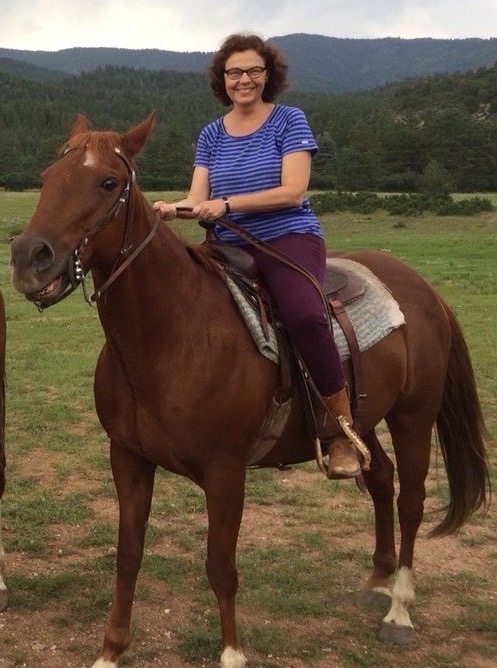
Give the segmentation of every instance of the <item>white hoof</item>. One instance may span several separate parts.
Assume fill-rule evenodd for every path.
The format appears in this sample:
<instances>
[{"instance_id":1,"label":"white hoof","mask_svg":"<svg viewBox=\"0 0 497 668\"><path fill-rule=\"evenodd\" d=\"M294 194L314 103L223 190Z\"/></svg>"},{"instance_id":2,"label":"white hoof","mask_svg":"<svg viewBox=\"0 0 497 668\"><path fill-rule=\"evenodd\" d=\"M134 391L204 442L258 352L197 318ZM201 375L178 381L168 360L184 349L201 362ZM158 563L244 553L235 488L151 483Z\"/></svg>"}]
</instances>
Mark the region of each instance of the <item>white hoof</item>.
<instances>
[{"instance_id":1,"label":"white hoof","mask_svg":"<svg viewBox=\"0 0 497 668\"><path fill-rule=\"evenodd\" d=\"M117 662L110 661L100 658L93 664L92 668L117 668Z\"/></svg>"},{"instance_id":2,"label":"white hoof","mask_svg":"<svg viewBox=\"0 0 497 668\"><path fill-rule=\"evenodd\" d=\"M223 652L221 656L221 664L220 664L222 668L244 668L246 664L246 660L244 655L240 650L236 650L228 646Z\"/></svg>"}]
</instances>

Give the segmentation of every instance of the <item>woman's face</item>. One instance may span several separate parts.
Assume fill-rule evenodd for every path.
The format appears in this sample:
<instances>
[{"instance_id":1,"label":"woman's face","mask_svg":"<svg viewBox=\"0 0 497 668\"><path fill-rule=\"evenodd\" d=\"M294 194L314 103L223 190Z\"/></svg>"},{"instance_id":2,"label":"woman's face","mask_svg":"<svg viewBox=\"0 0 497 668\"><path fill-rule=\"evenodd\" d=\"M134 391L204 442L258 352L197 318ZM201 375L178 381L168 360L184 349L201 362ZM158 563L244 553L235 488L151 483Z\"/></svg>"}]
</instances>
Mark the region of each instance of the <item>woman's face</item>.
<instances>
[{"instance_id":1,"label":"woman's face","mask_svg":"<svg viewBox=\"0 0 497 668\"><path fill-rule=\"evenodd\" d=\"M235 52L228 57L225 63L225 72L224 76L226 91L234 105L249 105L261 99L267 79L268 75L263 58L254 50L249 50L241 52Z\"/></svg>"}]
</instances>

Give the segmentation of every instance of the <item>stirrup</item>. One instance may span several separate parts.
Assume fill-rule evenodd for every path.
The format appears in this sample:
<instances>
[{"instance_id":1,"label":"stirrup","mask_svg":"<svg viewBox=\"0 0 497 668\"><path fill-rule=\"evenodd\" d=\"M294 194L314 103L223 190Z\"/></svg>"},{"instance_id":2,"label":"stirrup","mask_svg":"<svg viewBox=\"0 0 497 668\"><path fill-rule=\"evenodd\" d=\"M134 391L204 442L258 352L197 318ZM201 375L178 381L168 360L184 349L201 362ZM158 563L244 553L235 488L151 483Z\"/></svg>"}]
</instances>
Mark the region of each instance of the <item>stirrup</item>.
<instances>
[{"instance_id":1,"label":"stirrup","mask_svg":"<svg viewBox=\"0 0 497 668\"><path fill-rule=\"evenodd\" d=\"M340 415L336 418L343 433L353 444L362 456L364 461L361 465L361 469L365 471L370 471L371 455L369 450L362 440L353 429L347 420L343 415Z\"/></svg>"},{"instance_id":2,"label":"stirrup","mask_svg":"<svg viewBox=\"0 0 497 668\"><path fill-rule=\"evenodd\" d=\"M360 468L365 471L369 471L371 462L371 453L363 441L352 428L344 416L341 415L336 418L344 435L347 437L356 448L362 457L363 461ZM314 439L314 443L315 457L318 467L325 476L328 477L328 467L325 465L320 438L317 435Z\"/></svg>"}]
</instances>

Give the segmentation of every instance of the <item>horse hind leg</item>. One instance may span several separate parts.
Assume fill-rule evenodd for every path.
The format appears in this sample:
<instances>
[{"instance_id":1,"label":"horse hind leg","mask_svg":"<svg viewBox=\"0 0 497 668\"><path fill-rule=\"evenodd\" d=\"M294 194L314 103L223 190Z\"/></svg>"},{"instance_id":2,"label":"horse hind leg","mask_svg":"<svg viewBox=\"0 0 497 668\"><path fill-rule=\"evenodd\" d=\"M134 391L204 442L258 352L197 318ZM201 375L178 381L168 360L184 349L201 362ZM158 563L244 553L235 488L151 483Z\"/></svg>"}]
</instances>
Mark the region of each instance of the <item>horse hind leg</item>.
<instances>
[{"instance_id":1,"label":"horse hind leg","mask_svg":"<svg viewBox=\"0 0 497 668\"><path fill-rule=\"evenodd\" d=\"M2 541L2 529L1 506L1 499L0 502L0 612L6 609L8 605L8 591L4 579L5 554Z\"/></svg>"},{"instance_id":2,"label":"horse hind leg","mask_svg":"<svg viewBox=\"0 0 497 668\"><path fill-rule=\"evenodd\" d=\"M374 430L362 438L371 452L372 462L370 470L364 473L365 482L373 501L375 517L375 548L372 559L373 563L373 572L358 597L359 602L368 605L384 605L391 601L390 580L396 569L397 562L394 535L394 486L393 482L394 470L394 465L383 449Z\"/></svg>"},{"instance_id":3,"label":"horse hind leg","mask_svg":"<svg viewBox=\"0 0 497 668\"><path fill-rule=\"evenodd\" d=\"M410 618L409 609L415 599L414 580L412 571L416 536L423 517L425 493L425 482L429 466L432 425L420 425L420 416L408 415L396 416L387 420L395 449L399 482L399 493L397 503L401 539L400 543L398 567L395 581L392 591L391 607L383 621L380 633L380 639L399 644L407 644L412 640L414 629Z\"/></svg>"}]
</instances>

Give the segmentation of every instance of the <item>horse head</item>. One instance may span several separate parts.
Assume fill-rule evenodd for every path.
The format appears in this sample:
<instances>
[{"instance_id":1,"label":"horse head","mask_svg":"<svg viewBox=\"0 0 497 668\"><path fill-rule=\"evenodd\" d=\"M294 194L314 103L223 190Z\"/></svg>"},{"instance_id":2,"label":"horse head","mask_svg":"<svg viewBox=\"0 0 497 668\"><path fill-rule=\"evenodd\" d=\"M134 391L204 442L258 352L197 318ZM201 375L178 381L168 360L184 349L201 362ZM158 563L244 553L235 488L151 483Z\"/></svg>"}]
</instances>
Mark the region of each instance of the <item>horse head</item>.
<instances>
[{"instance_id":1,"label":"horse head","mask_svg":"<svg viewBox=\"0 0 497 668\"><path fill-rule=\"evenodd\" d=\"M111 131L92 131L87 117L77 115L69 138L57 158L42 174L42 185L39 200L33 216L22 233L13 240L11 248L12 281L15 288L40 308L56 303L78 286L85 274L97 263L112 263L119 253L119 244L123 239L123 217L127 226L129 210L129 201L133 187L134 175L133 160L141 150L154 124L156 113L152 113L142 122L123 134ZM95 244L94 238L104 234L107 243Z\"/></svg>"}]
</instances>

